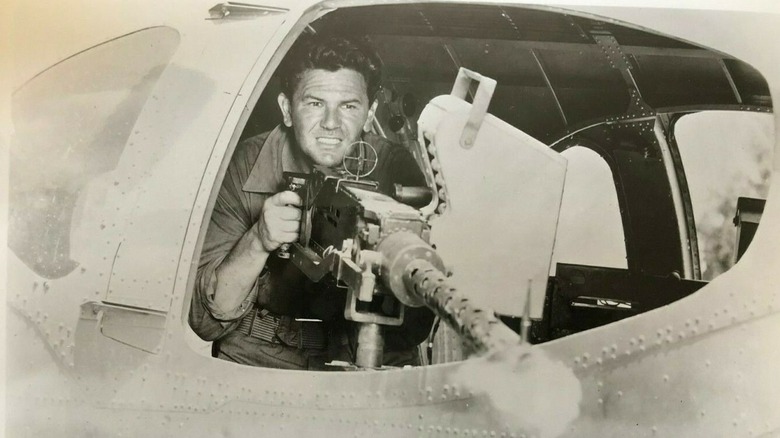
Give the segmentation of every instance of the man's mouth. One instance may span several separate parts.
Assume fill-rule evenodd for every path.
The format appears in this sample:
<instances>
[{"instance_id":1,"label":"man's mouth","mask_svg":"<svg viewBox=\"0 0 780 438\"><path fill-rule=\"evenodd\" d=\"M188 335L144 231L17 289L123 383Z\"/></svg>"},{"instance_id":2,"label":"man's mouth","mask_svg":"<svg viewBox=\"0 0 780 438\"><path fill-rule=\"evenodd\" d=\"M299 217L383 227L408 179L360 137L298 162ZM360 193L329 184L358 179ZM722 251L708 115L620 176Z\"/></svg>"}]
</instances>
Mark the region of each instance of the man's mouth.
<instances>
[{"instance_id":1,"label":"man's mouth","mask_svg":"<svg viewBox=\"0 0 780 438\"><path fill-rule=\"evenodd\" d=\"M336 146L334 145L338 145L341 143L341 139L337 138L329 137L317 137L317 141L322 144Z\"/></svg>"}]
</instances>

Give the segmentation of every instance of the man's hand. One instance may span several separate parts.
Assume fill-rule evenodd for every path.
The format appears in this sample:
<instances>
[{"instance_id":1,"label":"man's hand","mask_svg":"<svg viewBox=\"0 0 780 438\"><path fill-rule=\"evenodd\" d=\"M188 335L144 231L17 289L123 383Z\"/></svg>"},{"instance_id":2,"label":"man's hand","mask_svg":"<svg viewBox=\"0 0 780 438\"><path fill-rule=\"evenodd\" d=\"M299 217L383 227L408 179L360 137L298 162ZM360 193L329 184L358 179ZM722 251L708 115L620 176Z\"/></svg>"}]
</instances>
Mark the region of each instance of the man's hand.
<instances>
[{"instance_id":1,"label":"man's hand","mask_svg":"<svg viewBox=\"0 0 780 438\"><path fill-rule=\"evenodd\" d=\"M264 250L270 253L278 248L284 243L294 242L298 237L300 225L301 213L300 206L302 205L302 201L298 194L291 191L284 191L266 199L264 203L260 217L256 225L256 231Z\"/></svg>"}]
</instances>

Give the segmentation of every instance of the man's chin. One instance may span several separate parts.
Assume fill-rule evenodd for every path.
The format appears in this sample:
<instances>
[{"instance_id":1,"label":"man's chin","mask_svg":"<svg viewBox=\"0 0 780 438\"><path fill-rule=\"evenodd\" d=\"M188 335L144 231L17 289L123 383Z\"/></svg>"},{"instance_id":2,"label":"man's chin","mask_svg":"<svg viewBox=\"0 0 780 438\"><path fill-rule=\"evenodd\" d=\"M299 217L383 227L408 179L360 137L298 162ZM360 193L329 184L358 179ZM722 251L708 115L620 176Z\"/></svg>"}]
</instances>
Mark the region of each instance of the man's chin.
<instances>
[{"instance_id":1,"label":"man's chin","mask_svg":"<svg viewBox=\"0 0 780 438\"><path fill-rule=\"evenodd\" d=\"M319 166L328 168L332 168L341 165L343 161L343 156L329 155L320 156L316 157L315 163Z\"/></svg>"}]
</instances>

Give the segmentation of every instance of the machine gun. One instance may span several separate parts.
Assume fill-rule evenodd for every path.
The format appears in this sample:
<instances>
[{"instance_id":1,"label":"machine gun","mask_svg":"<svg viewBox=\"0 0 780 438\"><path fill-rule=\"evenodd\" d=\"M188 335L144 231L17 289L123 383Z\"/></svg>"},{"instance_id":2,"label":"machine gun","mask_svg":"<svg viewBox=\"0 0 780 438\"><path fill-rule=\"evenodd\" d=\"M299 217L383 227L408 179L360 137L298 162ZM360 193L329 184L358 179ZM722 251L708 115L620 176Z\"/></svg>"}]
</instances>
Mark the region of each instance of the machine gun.
<instances>
[{"instance_id":1,"label":"machine gun","mask_svg":"<svg viewBox=\"0 0 780 438\"><path fill-rule=\"evenodd\" d=\"M393 198L379 192L377 183L359 178L371 174L360 170L377 157L360 147L350 163L359 165L356 172L344 167L351 177L327 176L318 172L309 175L287 174L292 187L298 187L304 206L299 240L290 249L292 261L315 283L330 275L348 289L344 317L359 324L356 366L373 369L382 365L382 327L402 324L405 307L427 306L458 333L468 350L479 353L503 349L521 339L497 318L493 308L503 315L522 317L521 336L526 341L531 317L541 318L566 171L566 160L543 143L487 113L496 81L461 67L450 94L433 98L421 113L418 122L418 139L411 152L425 175L427 187L396 187ZM442 258L428 242L433 241L459 270L452 277L472 294L458 293L445 273ZM492 258L474 251L475 246L485 244L485 215L488 210L494 232L489 242ZM512 260L513 269L496 269L494 259ZM500 187L505 195L485 201L485 194ZM473 80L480 83L470 104L466 100ZM476 163L491 172L473 173ZM497 228L494 224L523 224ZM517 248L534 248L525 252ZM475 298L488 305L477 304Z\"/></svg>"},{"instance_id":2,"label":"machine gun","mask_svg":"<svg viewBox=\"0 0 780 438\"><path fill-rule=\"evenodd\" d=\"M448 283L441 258L428 242L430 227L419 210L379 191L377 182L326 175L316 170L310 174L285 173L286 182L298 192L302 199L302 215L299 239L289 247L290 259L312 282L319 282L329 274L348 289L343 316L359 325L355 364L360 368L378 368L382 366L383 341L383 326L399 326L403 321L405 307L427 306L457 330L474 350L483 351L518 342L518 336L499 321L492 311L475 306ZM396 188L396 198L408 200L408 194L424 201L426 188Z\"/></svg>"}]
</instances>

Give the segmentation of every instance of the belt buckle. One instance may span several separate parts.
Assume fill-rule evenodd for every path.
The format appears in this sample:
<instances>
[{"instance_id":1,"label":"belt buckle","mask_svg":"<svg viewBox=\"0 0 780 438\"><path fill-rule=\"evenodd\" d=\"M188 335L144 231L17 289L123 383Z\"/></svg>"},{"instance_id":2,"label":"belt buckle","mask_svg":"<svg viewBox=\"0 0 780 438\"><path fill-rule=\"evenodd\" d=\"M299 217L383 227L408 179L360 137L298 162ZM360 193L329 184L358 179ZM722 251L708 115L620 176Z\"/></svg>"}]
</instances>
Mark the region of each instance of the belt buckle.
<instances>
[{"instance_id":1,"label":"belt buckle","mask_svg":"<svg viewBox=\"0 0 780 438\"><path fill-rule=\"evenodd\" d=\"M298 342L298 348L302 349L307 348L325 348L324 330L322 326L323 320L314 318L295 318L294 320L298 325L298 331L299 335ZM316 347L312 346L313 343Z\"/></svg>"}]
</instances>

